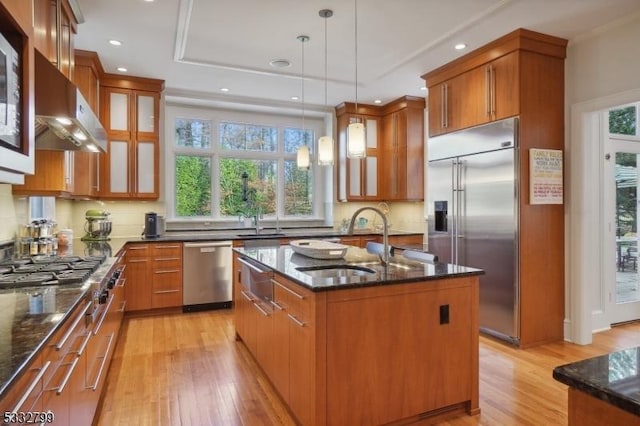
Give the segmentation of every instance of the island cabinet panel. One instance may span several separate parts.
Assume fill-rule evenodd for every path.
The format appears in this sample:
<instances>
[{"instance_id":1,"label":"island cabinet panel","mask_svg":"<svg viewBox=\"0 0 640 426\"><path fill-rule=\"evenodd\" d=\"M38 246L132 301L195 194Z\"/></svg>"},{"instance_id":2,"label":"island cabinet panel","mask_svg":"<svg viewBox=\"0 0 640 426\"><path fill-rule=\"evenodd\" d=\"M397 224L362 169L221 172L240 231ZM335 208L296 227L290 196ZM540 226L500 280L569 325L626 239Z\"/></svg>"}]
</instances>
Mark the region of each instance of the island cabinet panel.
<instances>
[{"instance_id":1,"label":"island cabinet panel","mask_svg":"<svg viewBox=\"0 0 640 426\"><path fill-rule=\"evenodd\" d=\"M448 407L462 407L472 413L478 410L477 376L478 368L477 307L478 289L474 278L459 278L443 281L332 292L327 299L327 358L326 363L327 385L327 424L382 424L419 415ZM354 392L353 389L368 389L368 392Z\"/></svg>"},{"instance_id":2,"label":"island cabinet panel","mask_svg":"<svg viewBox=\"0 0 640 426\"><path fill-rule=\"evenodd\" d=\"M405 424L429 417L479 413L478 372L478 276L471 276L326 291L313 291L292 281L285 275L274 271L272 309L255 310L256 297L241 282L239 254L235 252L235 332L259 364L300 425L383 424Z\"/></svg>"}]
</instances>

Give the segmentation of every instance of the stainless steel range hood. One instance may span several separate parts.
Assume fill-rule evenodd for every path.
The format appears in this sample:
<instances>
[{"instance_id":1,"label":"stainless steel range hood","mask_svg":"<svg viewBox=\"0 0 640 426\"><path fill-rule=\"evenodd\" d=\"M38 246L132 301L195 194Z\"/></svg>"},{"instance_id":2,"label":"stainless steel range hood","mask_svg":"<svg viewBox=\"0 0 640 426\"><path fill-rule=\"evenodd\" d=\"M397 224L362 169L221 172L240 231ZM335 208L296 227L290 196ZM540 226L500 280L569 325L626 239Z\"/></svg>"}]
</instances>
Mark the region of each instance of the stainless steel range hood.
<instances>
[{"instance_id":1,"label":"stainless steel range hood","mask_svg":"<svg viewBox=\"0 0 640 426\"><path fill-rule=\"evenodd\" d=\"M63 150L105 152L107 148L106 133L98 118L91 109L77 87L40 53L36 49L35 54L35 138L36 149Z\"/></svg>"}]
</instances>

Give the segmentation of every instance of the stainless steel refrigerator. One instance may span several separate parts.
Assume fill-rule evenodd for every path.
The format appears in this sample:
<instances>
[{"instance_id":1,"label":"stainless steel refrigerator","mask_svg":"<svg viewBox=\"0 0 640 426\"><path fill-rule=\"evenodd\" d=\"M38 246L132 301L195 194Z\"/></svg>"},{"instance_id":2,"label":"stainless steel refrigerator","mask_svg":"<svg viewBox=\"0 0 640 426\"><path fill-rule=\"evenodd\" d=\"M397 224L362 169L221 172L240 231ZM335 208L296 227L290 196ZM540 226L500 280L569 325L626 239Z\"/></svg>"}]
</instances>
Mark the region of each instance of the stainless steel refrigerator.
<instances>
[{"instance_id":1,"label":"stainless steel refrigerator","mask_svg":"<svg viewBox=\"0 0 640 426\"><path fill-rule=\"evenodd\" d=\"M428 178L427 182L429 251L437 255L440 261L480 268L486 272L480 278L480 300L479 319L481 331L509 341L515 344L519 343L519 320L518 247L516 238L518 231L518 193L516 180L518 164L517 119L512 118L428 139Z\"/></svg>"}]
</instances>

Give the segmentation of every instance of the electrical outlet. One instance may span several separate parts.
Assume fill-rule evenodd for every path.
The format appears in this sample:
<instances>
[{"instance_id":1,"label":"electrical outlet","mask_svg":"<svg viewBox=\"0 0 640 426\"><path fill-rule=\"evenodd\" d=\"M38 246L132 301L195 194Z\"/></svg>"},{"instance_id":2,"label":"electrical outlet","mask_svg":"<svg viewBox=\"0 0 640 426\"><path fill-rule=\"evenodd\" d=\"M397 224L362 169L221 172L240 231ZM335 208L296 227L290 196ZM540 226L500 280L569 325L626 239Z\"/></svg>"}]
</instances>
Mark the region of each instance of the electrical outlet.
<instances>
[{"instance_id":1,"label":"electrical outlet","mask_svg":"<svg viewBox=\"0 0 640 426\"><path fill-rule=\"evenodd\" d=\"M439 309L440 309L440 324L448 324L450 319L449 305L445 305L441 305Z\"/></svg>"}]
</instances>

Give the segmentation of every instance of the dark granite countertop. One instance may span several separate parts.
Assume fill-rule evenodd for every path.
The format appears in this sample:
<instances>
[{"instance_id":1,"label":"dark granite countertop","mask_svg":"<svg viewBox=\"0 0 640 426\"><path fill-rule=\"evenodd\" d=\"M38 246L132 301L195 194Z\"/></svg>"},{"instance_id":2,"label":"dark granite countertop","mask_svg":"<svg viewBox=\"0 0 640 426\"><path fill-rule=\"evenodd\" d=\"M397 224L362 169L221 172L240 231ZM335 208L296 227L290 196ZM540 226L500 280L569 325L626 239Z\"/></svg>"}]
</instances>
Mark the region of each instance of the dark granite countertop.
<instances>
[{"instance_id":1,"label":"dark granite countertop","mask_svg":"<svg viewBox=\"0 0 640 426\"><path fill-rule=\"evenodd\" d=\"M169 231L157 238L146 239L141 237L137 238L129 238L126 242L136 243L151 242L174 241L181 241L185 242L196 241L250 240L263 239L298 238L335 238L348 237L350 236L330 227L324 228L285 228L277 232L275 229L264 229L258 236L249 228L222 230ZM396 230L389 230L388 236L396 236L423 235L422 233ZM352 236L382 236L382 233L371 230L357 230Z\"/></svg>"},{"instance_id":2,"label":"dark granite countertop","mask_svg":"<svg viewBox=\"0 0 640 426\"><path fill-rule=\"evenodd\" d=\"M640 416L640 347L635 347L588 359L556 367L553 372L553 378L567 385L633 414Z\"/></svg>"},{"instance_id":3,"label":"dark granite countertop","mask_svg":"<svg viewBox=\"0 0 640 426\"><path fill-rule=\"evenodd\" d=\"M109 257L84 283L47 286L37 286L0 290L0 398L4 395L15 381L34 359L36 354L45 346L51 337L68 318L70 313L83 299L93 284L102 280L115 261L116 257ZM74 240L74 244L64 249L68 255L89 255L88 246L82 242ZM91 254L99 254L94 247Z\"/></svg>"},{"instance_id":4,"label":"dark granite countertop","mask_svg":"<svg viewBox=\"0 0 640 426\"><path fill-rule=\"evenodd\" d=\"M391 257L388 265L383 267L378 256L356 247L349 247L343 259L325 260L314 259L294 252L290 245L249 248L234 248L235 251L313 291L321 291L370 286L433 280L464 276L484 274L482 270L463 266L443 263L428 264L409 260L400 255ZM368 268L372 273L361 274L357 271L351 274L324 273L304 272L298 268L330 266L333 265L348 265Z\"/></svg>"}]
</instances>

